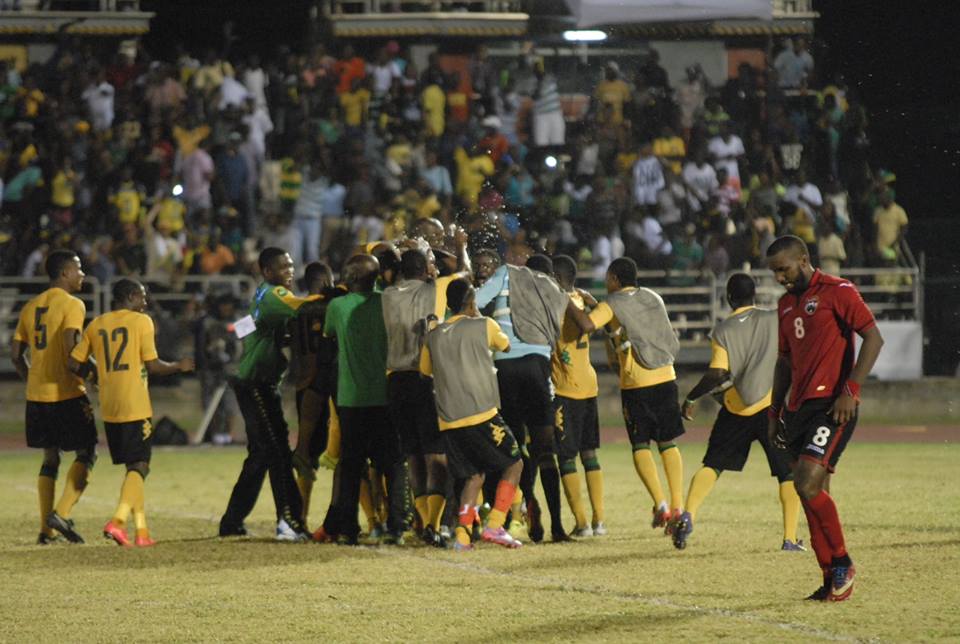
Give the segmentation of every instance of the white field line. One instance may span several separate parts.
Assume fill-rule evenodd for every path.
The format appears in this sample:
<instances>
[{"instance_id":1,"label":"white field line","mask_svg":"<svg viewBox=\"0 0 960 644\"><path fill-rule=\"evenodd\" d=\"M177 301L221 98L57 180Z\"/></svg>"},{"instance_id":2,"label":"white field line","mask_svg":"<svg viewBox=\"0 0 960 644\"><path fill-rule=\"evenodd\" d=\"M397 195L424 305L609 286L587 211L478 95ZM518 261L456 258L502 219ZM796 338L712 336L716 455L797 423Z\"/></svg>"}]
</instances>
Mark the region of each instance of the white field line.
<instances>
[{"instance_id":1,"label":"white field line","mask_svg":"<svg viewBox=\"0 0 960 644\"><path fill-rule=\"evenodd\" d=\"M460 562L415 555L407 550L395 548L376 548L376 552L385 556L393 556L430 562L438 565L498 578L525 581L541 590L561 590L593 595L602 594L609 597L650 606L684 612L702 616L724 618L773 627L805 636L829 641L844 642L880 642L879 638L864 639L832 632L801 623L779 621L754 612L717 608L712 608L680 603L661 597L651 596L613 590L604 586L547 577L504 572L464 561ZM819 606L811 606L812 610Z\"/></svg>"}]
</instances>

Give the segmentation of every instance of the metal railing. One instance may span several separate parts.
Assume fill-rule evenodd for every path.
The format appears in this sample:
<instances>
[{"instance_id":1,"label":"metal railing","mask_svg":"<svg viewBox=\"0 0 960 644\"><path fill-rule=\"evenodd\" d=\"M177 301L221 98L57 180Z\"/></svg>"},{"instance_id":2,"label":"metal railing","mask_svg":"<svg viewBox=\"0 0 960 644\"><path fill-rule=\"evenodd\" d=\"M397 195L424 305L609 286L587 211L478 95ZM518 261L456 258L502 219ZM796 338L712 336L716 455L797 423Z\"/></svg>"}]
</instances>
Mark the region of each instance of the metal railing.
<instances>
[{"instance_id":1,"label":"metal railing","mask_svg":"<svg viewBox=\"0 0 960 644\"><path fill-rule=\"evenodd\" d=\"M19 5L19 10L26 11L67 11L72 12L76 11L117 12L140 11L140 0L20 0ZM7 2L8 6L13 3Z\"/></svg>"},{"instance_id":2,"label":"metal railing","mask_svg":"<svg viewBox=\"0 0 960 644\"><path fill-rule=\"evenodd\" d=\"M149 298L167 314L176 317L187 312L191 302L204 299L208 294L230 293L240 301L250 300L256 287L254 279L245 275L214 275L210 276L187 276L171 279L164 276L145 276L138 278L148 289ZM21 310L28 301L49 287L49 280L42 278L0 277L0 373L13 372L10 356L11 343ZM100 314L111 310L111 292L113 284L121 278L116 278L103 285L96 278L86 276L83 291L76 295L85 303L87 323ZM193 338L188 336L178 339L182 342L192 343Z\"/></svg>"},{"instance_id":3,"label":"metal railing","mask_svg":"<svg viewBox=\"0 0 960 644\"><path fill-rule=\"evenodd\" d=\"M521 11L522 4L521 0L329 0L323 4L325 15L343 15L420 12L443 13L508 13Z\"/></svg>"}]
</instances>

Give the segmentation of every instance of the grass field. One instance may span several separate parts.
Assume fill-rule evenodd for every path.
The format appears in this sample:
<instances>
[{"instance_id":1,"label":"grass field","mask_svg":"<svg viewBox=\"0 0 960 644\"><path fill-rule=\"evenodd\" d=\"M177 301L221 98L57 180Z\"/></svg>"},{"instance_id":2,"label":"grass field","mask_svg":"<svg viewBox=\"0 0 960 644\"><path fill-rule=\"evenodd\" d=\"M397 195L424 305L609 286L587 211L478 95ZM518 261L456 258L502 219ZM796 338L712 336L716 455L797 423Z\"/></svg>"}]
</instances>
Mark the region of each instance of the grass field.
<instances>
[{"instance_id":1,"label":"grass field","mask_svg":"<svg viewBox=\"0 0 960 644\"><path fill-rule=\"evenodd\" d=\"M0 613L5 619L0 641L419 641L501 639L506 641L719 640L749 641L952 640L960 639L960 481L957 446L952 445L851 444L832 487L845 522L848 545L858 565L857 590L844 604L813 604L800 600L820 583L813 553L780 553L780 514L775 485L757 448L743 475L725 474L705 504L687 550L677 552L662 533L649 528L649 500L635 476L626 444L602 448L609 536L560 545L528 545L518 552L487 545L472 553L441 552L414 544L399 548L272 543L272 503L267 489L247 525L261 538L222 541L212 536L243 455L242 449L157 449L147 488L148 513L158 546L149 550L123 550L99 538L99 529L111 515L123 473L103 452L89 489L73 515L88 545L35 547L37 454L21 450L0 452ZM683 444L687 481L700 460L704 444ZM330 491L325 479L318 486L312 520L318 522Z\"/></svg>"}]
</instances>

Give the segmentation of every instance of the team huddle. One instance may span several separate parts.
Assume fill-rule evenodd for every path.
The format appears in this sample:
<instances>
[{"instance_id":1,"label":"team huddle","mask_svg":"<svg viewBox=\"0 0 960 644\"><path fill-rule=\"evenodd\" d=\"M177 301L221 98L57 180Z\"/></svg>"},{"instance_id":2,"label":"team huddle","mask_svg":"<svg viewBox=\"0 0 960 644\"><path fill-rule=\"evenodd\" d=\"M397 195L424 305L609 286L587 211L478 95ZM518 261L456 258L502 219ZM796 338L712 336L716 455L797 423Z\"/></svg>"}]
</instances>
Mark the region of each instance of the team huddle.
<instances>
[{"instance_id":1,"label":"team huddle","mask_svg":"<svg viewBox=\"0 0 960 644\"><path fill-rule=\"evenodd\" d=\"M467 257L465 239L457 237L457 253L435 251L425 242L369 244L345 262L338 281L327 264L311 263L303 272L304 296L295 295L295 267L288 252L268 247L258 257L262 278L246 316L235 324L245 350L232 382L246 426L248 452L218 527L220 537L241 536L267 475L276 508L277 540L402 545L414 531L428 545L467 552L483 541L512 549L545 539L546 529L534 486L539 475L553 542L604 535L603 476L599 461L598 379L590 360L590 336L601 332L611 368L618 373L623 416L637 474L652 499L652 528L662 528L678 549L688 548L699 508L723 471L742 471L753 441L759 441L778 484L783 516L783 551L805 551L796 529L802 507L824 582L808 599L842 602L852 593L855 572L828 481L855 428L860 388L884 344L870 311L853 284L813 268L804 241L790 236L777 239L767 251L768 265L785 291L775 312L755 306L756 286L749 274L733 274L725 292L733 313L715 325L709 369L681 402L674 365L680 346L661 296L639 284L636 263L622 256L608 266L603 302L575 287L577 265L570 257L535 255L522 267L503 264L495 250L480 250ZM23 307L13 342L13 362L27 383L26 428L28 446L44 449L38 484L42 545L60 538L82 543L71 517L96 459L97 432L83 382L96 383L111 458L127 468L117 508L102 533L122 546L152 546L144 508L144 481L149 470L152 432L147 376L193 370L192 360L168 363L158 359L143 285L123 279L113 287L113 309L83 328L85 308L76 296L84 280L79 258L70 251L53 251L46 262L51 287ZM683 461L676 443L699 398L712 394L722 401L703 462L683 497ZM332 494L321 525L311 533L307 526L313 485L321 466L333 469ZM297 393L298 432L292 451L279 388L289 368ZM62 451L76 452L59 502L53 502ZM569 532L563 525L561 487L576 523ZM583 498L577 458L583 466L590 511ZM657 449L666 479L665 491L652 450ZM369 528L362 535L357 510L362 509ZM854 361L854 332L864 340ZM134 539L126 528L133 514Z\"/></svg>"}]
</instances>

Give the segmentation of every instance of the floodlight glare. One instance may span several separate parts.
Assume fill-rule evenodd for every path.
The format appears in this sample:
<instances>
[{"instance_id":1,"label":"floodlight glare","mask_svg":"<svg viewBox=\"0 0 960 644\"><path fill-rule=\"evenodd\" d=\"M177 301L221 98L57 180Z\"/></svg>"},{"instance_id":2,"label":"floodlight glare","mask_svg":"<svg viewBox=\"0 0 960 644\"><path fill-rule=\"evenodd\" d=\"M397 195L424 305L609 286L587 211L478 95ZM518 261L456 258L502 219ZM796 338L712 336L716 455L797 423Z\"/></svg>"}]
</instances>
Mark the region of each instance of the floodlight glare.
<instances>
[{"instance_id":1,"label":"floodlight glare","mask_svg":"<svg viewBox=\"0 0 960 644\"><path fill-rule=\"evenodd\" d=\"M546 166L551 169L556 168L558 163L557 158L551 155L546 157L544 161Z\"/></svg>"},{"instance_id":2,"label":"floodlight glare","mask_svg":"<svg viewBox=\"0 0 960 644\"><path fill-rule=\"evenodd\" d=\"M178 184L173 187L172 192L173 196L179 196L183 193L183 189L182 185Z\"/></svg>"},{"instance_id":3,"label":"floodlight glare","mask_svg":"<svg viewBox=\"0 0 960 644\"><path fill-rule=\"evenodd\" d=\"M569 30L563 32L564 39L570 42L597 42L607 40L607 34L601 30Z\"/></svg>"}]
</instances>

